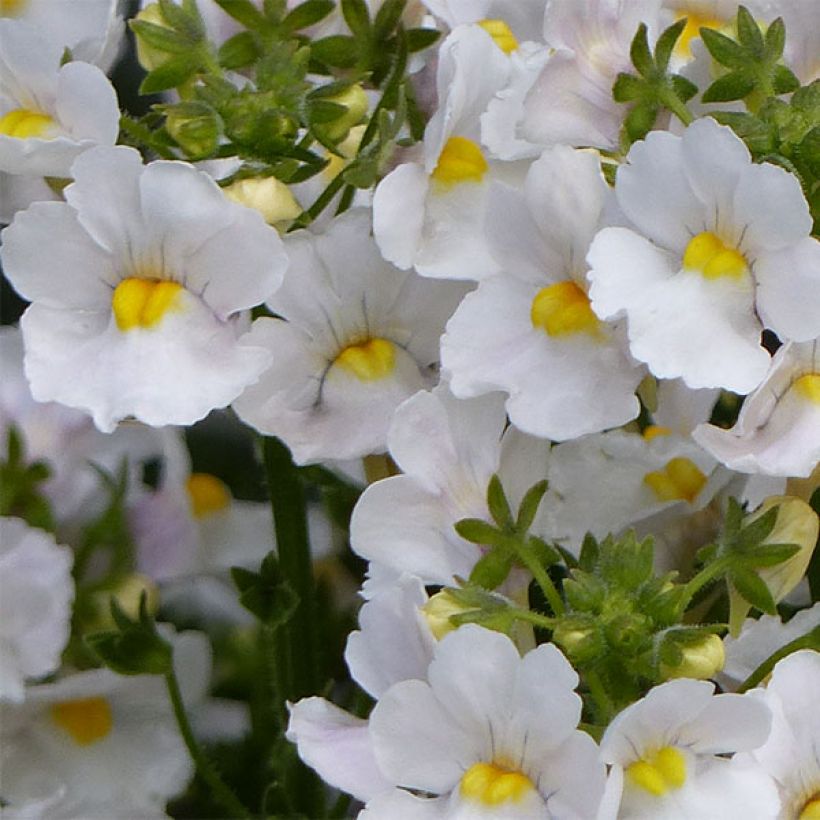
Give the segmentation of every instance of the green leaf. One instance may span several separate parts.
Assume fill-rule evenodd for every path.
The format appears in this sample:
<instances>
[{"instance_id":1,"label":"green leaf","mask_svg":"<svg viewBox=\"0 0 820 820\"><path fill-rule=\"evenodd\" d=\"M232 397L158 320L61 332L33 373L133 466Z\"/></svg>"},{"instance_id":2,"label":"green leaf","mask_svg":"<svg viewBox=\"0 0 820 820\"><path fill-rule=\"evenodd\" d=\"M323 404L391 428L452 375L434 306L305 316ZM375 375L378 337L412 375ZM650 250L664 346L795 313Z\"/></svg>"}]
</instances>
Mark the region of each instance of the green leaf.
<instances>
[{"instance_id":1,"label":"green leaf","mask_svg":"<svg viewBox=\"0 0 820 820\"><path fill-rule=\"evenodd\" d=\"M335 7L335 3L330 0L308 0L294 8L285 16L280 25L283 30L289 32L295 32L313 25L325 18Z\"/></svg>"},{"instance_id":2,"label":"green leaf","mask_svg":"<svg viewBox=\"0 0 820 820\"><path fill-rule=\"evenodd\" d=\"M461 537L470 542L481 545L491 545L499 542L499 537L502 535L497 528L482 519L470 518L464 518L455 523L454 527L456 531Z\"/></svg>"},{"instance_id":3,"label":"green leaf","mask_svg":"<svg viewBox=\"0 0 820 820\"><path fill-rule=\"evenodd\" d=\"M695 96L698 91L698 86L685 77L678 74L670 76L670 82L673 90L678 97L685 103Z\"/></svg>"},{"instance_id":4,"label":"green leaf","mask_svg":"<svg viewBox=\"0 0 820 820\"><path fill-rule=\"evenodd\" d=\"M191 42L197 42L203 39L205 35L203 24L198 14L194 13L170 0L158 0L162 17L169 26L183 35Z\"/></svg>"},{"instance_id":5,"label":"green leaf","mask_svg":"<svg viewBox=\"0 0 820 820\"><path fill-rule=\"evenodd\" d=\"M475 564L470 574L469 581L489 590L495 589L505 581L513 565L513 556L495 549L484 554Z\"/></svg>"},{"instance_id":6,"label":"green leaf","mask_svg":"<svg viewBox=\"0 0 820 820\"><path fill-rule=\"evenodd\" d=\"M777 520L779 507L775 506L768 510L762 515L745 524L740 531L733 546L737 549L745 550L763 543L773 530Z\"/></svg>"},{"instance_id":7,"label":"green leaf","mask_svg":"<svg viewBox=\"0 0 820 820\"><path fill-rule=\"evenodd\" d=\"M786 40L786 29L782 17L777 17L769 26L765 35L765 57L773 62L779 61L783 54Z\"/></svg>"},{"instance_id":8,"label":"green leaf","mask_svg":"<svg viewBox=\"0 0 820 820\"><path fill-rule=\"evenodd\" d=\"M526 493L518 509L516 524L516 528L519 532L524 533L528 531L534 520L539 507L548 487L548 483L545 479L533 485Z\"/></svg>"},{"instance_id":9,"label":"green leaf","mask_svg":"<svg viewBox=\"0 0 820 820\"><path fill-rule=\"evenodd\" d=\"M665 72L668 66L671 55L680 36L687 23L687 19L683 17L664 31L658 39L655 48L655 63L659 72Z\"/></svg>"},{"instance_id":10,"label":"green leaf","mask_svg":"<svg viewBox=\"0 0 820 820\"><path fill-rule=\"evenodd\" d=\"M359 49L356 40L352 37L344 35L333 35L312 42L310 46L311 52L311 57L329 66L339 68L349 68L355 65L358 59Z\"/></svg>"},{"instance_id":11,"label":"green leaf","mask_svg":"<svg viewBox=\"0 0 820 820\"><path fill-rule=\"evenodd\" d=\"M171 58L148 74L143 80L139 89L139 93L145 95L176 88L185 83L192 75L196 73L200 66L199 60L191 54L187 53Z\"/></svg>"},{"instance_id":12,"label":"green leaf","mask_svg":"<svg viewBox=\"0 0 820 820\"><path fill-rule=\"evenodd\" d=\"M764 54L764 38L754 18L745 6L740 5L738 9L737 18L737 29L739 42L749 50L756 58L760 59Z\"/></svg>"},{"instance_id":13,"label":"green leaf","mask_svg":"<svg viewBox=\"0 0 820 820\"><path fill-rule=\"evenodd\" d=\"M221 66L229 70L235 70L251 64L260 56L260 51L253 33L247 31L238 33L224 42L218 51L218 59Z\"/></svg>"},{"instance_id":14,"label":"green leaf","mask_svg":"<svg viewBox=\"0 0 820 820\"><path fill-rule=\"evenodd\" d=\"M645 81L639 78L634 75L621 72L618 75L612 89L613 98L616 102L623 103L631 102L642 99L647 96L649 90Z\"/></svg>"},{"instance_id":15,"label":"green leaf","mask_svg":"<svg viewBox=\"0 0 820 820\"><path fill-rule=\"evenodd\" d=\"M395 29L399 22L406 6L406 0L385 0L376 15L373 28L376 41L382 41L387 39Z\"/></svg>"},{"instance_id":16,"label":"green leaf","mask_svg":"<svg viewBox=\"0 0 820 820\"><path fill-rule=\"evenodd\" d=\"M348 109L343 105L326 100L318 99L310 100L307 107L308 111L308 117L312 125L331 122L338 119L346 114Z\"/></svg>"},{"instance_id":17,"label":"green leaf","mask_svg":"<svg viewBox=\"0 0 820 820\"><path fill-rule=\"evenodd\" d=\"M772 82L774 94L778 95L792 92L800 87L800 83L797 77L790 69L783 65L776 65L773 70Z\"/></svg>"},{"instance_id":18,"label":"green leaf","mask_svg":"<svg viewBox=\"0 0 820 820\"><path fill-rule=\"evenodd\" d=\"M756 85L754 77L743 71L733 71L719 78L708 87L702 96L702 102L706 103L719 102L727 102L742 99L754 90Z\"/></svg>"},{"instance_id":19,"label":"green leaf","mask_svg":"<svg viewBox=\"0 0 820 820\"><path fill-rule=\"evenodd\" d=\"M498 475L494 474L489 481L487 489L487 500L488 508L493 519L500 528L512 528L514 523L510 506Z\"/></svg>"},{"instance_id":20,"label":"green leaf","mask_svg":"<svg viewBox=\"0 0 820 820\"><path fill-rule=\"evenodd\" d=\"M805 134L802 140L794 149L795 158L815 176L820 178L820 126L816 126Z\"/></svg>"},{"instance_id":21,"label":"green leaf","mask_svg":"<svg viewBox=\"0 0 820 820\"><path fill-rule=\"evenodd\" d=\"M579 565L585 570L589 572L593 571L597 565L600 553L598 541L589 531L584 536L579 556Z\"/></svg>"},{"instance_id":22,"label":"green leaf","mask_svg":"<svg viewBox=\"0 0 820 820\"><path fill-rule=\"evenodd\" d=\"M128 23L131 29L139 39L149 46L170 53L182 53L191 48L196 42L181 34L173 29L138 19L133 19Z\"/></svg>"},{"instance_id":23,"label":"green leaf","mask_svg":"<svg viewBox=\"0 0 820 820\"><path fill-rule=\"evenodd\" d=\"M215 0L218 5L230 16L239 22L247 28L254 31L265 31L268 27L268 22L266 18L263 14L251 0Z\"/></svg>"},{"instance_id":24,"label":"green leaf","mask_svg":"<svg viewBox=\"0 0 820 820\"><path fill-rule=\"evenodd\" d=\"M734 69L747 67L748 58L744 49L728 37L712 29L704 27L700 29L700 35L711 56L720 64Z\"/></svg>"},{"instance_id":25,"label":"green leaf","mask_svg":"<svg viewBox=\"0 0 820 820\"><path fill-rule=\"evenodd\" d=\"M438 30L426 28L413 28L406 31L405 35L408 53L415 53L423 50L431 46L440 38L441 34Z\"/></svg>"},{"instance_id":26,"label":"green leaf","mask_svg":"<svg viewBox=\"0 0 820 820\"><path fill-rule=\"evenodd\" d=\"M792 557L800 551L800 546L795 544L766 544L755 548L744 555L744 563L748 566L758 568L763 567L774 566L787 560Z\"/></svg>"},{"instance_id":27,"label":"green leaf","mask_svg":"<svg viewBox=\"0 0 820 820\"><path fill-rule=\"evenodd\" d=\"M632 142L643 139L646 135L654 126L658 113L659 107L656 103L648 102L641 102L634 106L627 115L624 122L624 126L629 137Z\"/></svg>"},{"instance_id":28,"label":"green leaf","mask_svg":"<svg viewBox=\"0 0 820 820\"><path fill-rule=\"evenodd\" d=\"M342 13L347 24L354 36L365 38L369 38L370 34L371 26L368 7L365 0L341 0L341 5Z\"/></svg>"},{"instance_id":29,"label":"green leaf","mask_svg":"<svg viewBox=\"0 0 820 820\"><path fill-rule=\"evenodd\" d=\"M739 594L752 606L768 614L776 615L776 605L768 588L765 583L754 571L743 568L737 568L730 574L731 582Z\"/></svg>"},{"instance_id":30,"label":"green leaf","mask_svg":"<svg viewBox=\"0 0 820 820\"><path fill-rule=\"evenodd\" d=\"M638 73L647 78L654 72L655 67L648 43L647 27L645 23L641 23L631 43L630 50L630 58Z\"/></svg>"}]
</instances>

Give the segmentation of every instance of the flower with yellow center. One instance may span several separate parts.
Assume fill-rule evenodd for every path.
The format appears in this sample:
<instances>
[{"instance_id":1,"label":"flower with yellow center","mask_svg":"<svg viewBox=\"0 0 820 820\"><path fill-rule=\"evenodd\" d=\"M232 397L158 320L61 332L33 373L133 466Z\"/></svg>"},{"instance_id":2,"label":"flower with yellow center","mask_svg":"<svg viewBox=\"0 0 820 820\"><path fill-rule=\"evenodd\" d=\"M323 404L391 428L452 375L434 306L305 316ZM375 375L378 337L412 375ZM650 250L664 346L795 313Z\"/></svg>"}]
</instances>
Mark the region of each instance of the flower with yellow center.
<instances>
[{"instance_id":1,"label":"flower with yellow center","mask_svg":"<svg viewBox=\"0 0 820 820\"><path fill-rule=\"evenodd\" d=\"M755 389L766 375L771 357L759 342L764 327L774 330L782 340L808 341L820 335L820 242L810 236L811 218L797 178L777 166L754 164L745 145L730 129L706 117L692 123L680 137L657 131L631 147L626 163L619 170L615 191L619 205L633 227L605 227L593 240L587 259L591 267L589 294L594 312L602 319L626 318L631 354L661 379L681 378L689 388L724 388L743 395Z\"/></svg>"},{"instance_id":2,"label":"flower with yellow center","mask_svg":"<svg viewBox=\"0 0 820 820\"><path fill-rule=\"evenodd\" d=\"M109 735L113 726L113 721L110 703L104 697L91 697L77 700L56 703L50 708L51 719L60 728L66 732L78 746L87 746L98 742Z\"/></svg>"},{"instance_id":3,"label":"flower with yellow center","mask_svg":"<svg viewBox=\"0 0 820 820\"><path fill-rule=\"evenodd\" d=\"M433 180L446 187L466 182L481 182L488 169L488 164L479 145L474 141L462 136L454 136L449 138L441 152L436 166L431 175Z\"/></svg>"},{"instance_id":4,"label":"flower with yellow center","mask_svg":"<svg viewBox=\"0 0 820 820\"><path fill-rule=\"evenodd\" d=\"M519 771L509 770L493 763L475 763L462 776L459 787L461 796L465 801L474 802L487 807L499 808L509 803L521 803L529 793L536 790L529 777Z\"/></svg>"},{"instance_id":5,"label":"flower with yellow center","mask_svg":"<svg viewBox=\"0 0 820 820\"><path fill-rule=\"evenodd\" d=\"M21 139L32 137L49 138L49 134L53 131L54 121L50 115L37 111L20 108L11 111L0 117L0 134Z\"/></svg>"}]
</instances>

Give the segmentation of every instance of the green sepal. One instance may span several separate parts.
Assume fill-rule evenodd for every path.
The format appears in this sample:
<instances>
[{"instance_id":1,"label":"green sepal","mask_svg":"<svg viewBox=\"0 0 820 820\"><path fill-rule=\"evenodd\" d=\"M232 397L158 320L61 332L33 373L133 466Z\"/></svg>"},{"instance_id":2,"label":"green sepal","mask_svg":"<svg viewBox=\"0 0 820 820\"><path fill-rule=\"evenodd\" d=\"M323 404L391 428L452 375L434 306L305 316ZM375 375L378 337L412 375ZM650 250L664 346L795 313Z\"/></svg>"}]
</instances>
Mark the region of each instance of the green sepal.
<instances>
[{"instance_id":1,"label":"green sepal","mask_svg":"<svg viewBox=\"0 0 820 820\"><path fill-rule=\"evenodd\" d=\"M231 567L232 579L240 594L239 601L242 606L253 614L268 627L275 628L284 624L292 617L299 603L298 595L284 577L275 553L271 552L266 555L261 564L259 573L239 567Z\"/></svg>"}]
</instances>

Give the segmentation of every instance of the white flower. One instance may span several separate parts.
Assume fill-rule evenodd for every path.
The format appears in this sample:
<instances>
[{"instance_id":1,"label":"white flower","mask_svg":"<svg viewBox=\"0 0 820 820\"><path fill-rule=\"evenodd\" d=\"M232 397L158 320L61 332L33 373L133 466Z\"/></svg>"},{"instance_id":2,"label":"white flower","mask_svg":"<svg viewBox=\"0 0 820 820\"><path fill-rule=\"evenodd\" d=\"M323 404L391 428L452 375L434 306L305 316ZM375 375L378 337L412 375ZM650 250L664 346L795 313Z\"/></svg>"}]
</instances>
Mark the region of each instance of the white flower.
<instances>
[{"instance_id":1,"label":"white flower","mask_svg":"<svg viewBox=\"0 0 820 820\"><path fill-rule=\"evenodd\" d=\"M627 317L631 352L659 378L682 378L689 387L722 387L745 394L759 385L769 365L769 355L759 342L762 329L768 326L783 338L804 341L820 335L820 243L810 237L811 219L797 179L779 166L752 163L744 143L729 129L706 117L689 126L681 137L657 130L631 148L626 165L620 167L615 187L619 205L639 231L619 227L605 228L594 239L589 254L592 307L601 318Z\"/></svg>"},{"instance_id":2,"label":"white flower","mask_svg":"<svg viewBox=\"0 0 820 820\"><path fill-rule=\"evenodd\" d=\"M623 332L598 320L592 311L586 292L586 253L602 217L607 188L596 155L558 146L547 150L529 169L522 194L497 184L491 190L486 225L490 247L503 273L483 280L477 290L467 296L450 321L442 341L442 365L456 396L467 398L498 388L510 393L506 406L512 423L529 434L560 441L624 424L638 415L640 406L634 392L645 372L629 357Z\"/></svg>"},{"instance_id":3,"label":"white flower","mask_svg":"<svg viewBox=\"0 0 820 820\"><path fill-rule=\"evenodd\" d=\"M119 55L124 33L124 23L119 13L121 4L118 0L81 0L77 2L62 0L5 0L0 11L0 17L10 17L15 20L24 22L38 31L40 35L62 53L65 48L69 49L73 59L95 64L107 72L113 65Z\"/></svg>"},{"instance_id":4,"label":"white flower","mask_svg":"<svg viewBox=\"0 0 820 820\"><path fill-rule=\"evenodd\" d=\"M115 91L103 72L95 66L81 62L70 62L60 67L63 47L42 38L38 31L21 22L0 19L0 171L15 174L68 177L72 163L76 157L94 145L113 145L119 132L119 110Z\"/></svg>"},{"instance_id":5,"label":"white flower","mask_svg":"<svg viewBox=\"0 0 820 820\"><path fill-rule=\"evenodd\" d=\"M820 339L805 343L788 343L780 348L775 355L766 378L744 403L735 426L728 431L704 423L695 429L693 436L710 453L732 469L744 472L779 476L808 477L820 461Z\"/></svg>"},{"instance_id":6,"label":"white flower","mask_svg":"<svg viewBox=\"0 0 820 820\"><path fill-rule=\"evenodd\" d=\"M3 195L0 199L0 224L9 224L17 211L23 210L35 201L57 201L61 198L48 184L44 178L39 176L19 174L12 174L0 171L0 189Z\"/></svg>"},{"instance_id":7,"label":"white flower","mask_svg":"<svg viewBox=\"0 0 820 820\"><path fill-rule=\"evenodd\" d=\"M546 0L424 0L424 5L451 28L464 24L501 21L509 28L513 36L519 40L533 40L533 34L539 31L544 17L544 9L547 4Z\"/></svg>"},{"instance_id":8,"label":"white flower","mask_svg":"<svg viewBox=\"0 0 820 820\"><path fill-rule=\"evenodd\" d=\"M760 701L751 697L732 694L713 695L714 685L704 681L677 679L653 688L647 695L618 714L608 727L601 742L601 757L611 767L603 809L598 818L634 818L688 820L699 818L773 818L777 815L778 801L774 785L760 769L720 757L728 753L755 749L767 739L771 723L771 712Z\"/></svg>"},{"instance_id":9,"label":"white flower","mask_svg":"<svg viewBox=\"0 0 820 820\"><path fill-rule=\"evenodd\" d=\"M783 806L777 820L813 820L820 809L820 712L817 708L817 693L820 689L820 653L809 650L802 650L786 657L775 666L771 679L765 690L754 690L751 694L757 697L770 708L773 716L772 729L767 741L746 756L757 762L776 782Z\"/></svg>"},{"instance_id":10,"label":"white flower","mask_svg":"<svg viewBox=\"0 0 820 820\"><path fill-rule=\"evenodd\" d=\"M515 164L489 161L479 143L480 119L494 93L505 85L510 69L510 59L479 26L462 26L453 31L440 47L437 79L439 107L425 128L423 163L406 163L398 166L378 184L373 201L375 238L385 258L401 268L413 267L425 277L479 280L497 271L497 265L489 254L484 236L484 214L489 183L495 179L518 181L523 169Z\"/></svg>"},{"instance_id":11,"label":"white flower","mask_svg":"<svg viewBox=\"0 0 820 820\"><path fill-rule=\"evenodd\" d=\"M657 16L660 0L553 0L548 4L544 24L544 40L553 51L526 98L524 119L520 131L525 140L544 146L561 143L587 147L612 148L617 146L620 128L627 108L613 100L612 87L619 72L631 72L633 68L629 55L630 44L641 22L647 23L651 37L657 30Z\"/></svg>"},{"instance_id":12,"label":"white flower","mask_svg":"<svg viewBox=\"0 0 820 820\"><path fill-rule=\"evenodd\" d=\"M30 527L20 519L2 517L0 521L0 700L22 701L24 696L24 677L41 677L55 670L60 664L60 657L68 638L74 587L70 572L73 556L67 547L57 545L53 536L41 530Z\"/></svg>"},{"instance_id":13,"label":"white flower","mask_svg":"<svg viewBox=\"0 0 820 820\"><path fill-rule=\"evenodd\" d=\"M479 547L462 539L453 528L458 520L468 517L490 519L486 500L487 486L492 475L498 471L511 504L516 505L531 486L545 477L549 445L510 428L506 432L502 397L498 393L466 401L455 399L443 384L430 393L422 391L397 408L387 439L390 454L404 473L371 484L358 501L351 520L351 545L358 554L396 572L408 572L431 584L452 584L455 574L466 578L482 553Z\"/></svg>"},{"instance_id":14,"label":"white flower","mask_svg":"<svg viewBox=\"0 0 820 820\"><path fill-rule=\"evenodd\" d=\"M104 817L104 809L116 804L118 817L162 816L165 802L183 789L194 769L174 720L163 678L156 676L121 677L104 668L76 673L52 683L27 688L25 702L17 707L3 707L2 736L3 800L22 813L30 803L49 802L46 816L55 819ZM187 632L174 637L175 667L187 708L195 707L204 696L210 677L210 654L206 637L200 633Z\"/></svg>"},{"instance_id":15,"label":"white flower","mask_svg":"<svg viewBox=\"0 0 820 820\"><path fill-rule=\"evenodd\" d=\"M439 338L446 320L466 289L461 284L425 281L412 272L402 272L383 260L370 234L370 212L356 208L335 219L325 233L317 235L307 231L291 234L285 239L291 266L282 288L266 303L279 319L258 318L247 340L268 349L275 355L272 367L233 404L240 417L259 431L283 438L300 464L323 459L348 459L383 450L393 410L407 397L436 380Z\"/></svg>"},{"instance_id":16,"label":"white flower","mask_svg":"<svg viewBox=\"0 0 820 820\"><path fill-rule=\"evenodd\" d=\"M261 374L271 357L267 351L236 340L243 329L242 311L262 302L280 283L286 260L278 234L255 211L230 203L211 179L184 163L160 161L143 166L136 150L122 147L91 149L73 165L74 183L65 190L67 203L37 203L21 213L3 233L2 261L8 278L21 295L33 302L20 321L26 345L26 370L35 400L53 400L89 411L100 430L111 431L120 419L132 415L151 425L193 423L214 408L225 406Z\"/></svg>"},{"instance_id":17,"label":"white flower","mask_svg":"<svg viewBox=\"0 0 820 820\"><path fill-rule=\"evenodd\" d=\"M381 820L406 816L401 809L414 804L422 817L467 818L586 818L594 816L603 789L604 773L595 742L576 728L581 712L581 699L573 692L579 678L554 645L542 645L521 657L508 637L473 625L465 625L438 642L427 680L407 680L393 685L380 699L370 716L370 730L376 761L386 780L395 785L395 791L378 797L363 816Z\"/></svg>"}]
</instances>

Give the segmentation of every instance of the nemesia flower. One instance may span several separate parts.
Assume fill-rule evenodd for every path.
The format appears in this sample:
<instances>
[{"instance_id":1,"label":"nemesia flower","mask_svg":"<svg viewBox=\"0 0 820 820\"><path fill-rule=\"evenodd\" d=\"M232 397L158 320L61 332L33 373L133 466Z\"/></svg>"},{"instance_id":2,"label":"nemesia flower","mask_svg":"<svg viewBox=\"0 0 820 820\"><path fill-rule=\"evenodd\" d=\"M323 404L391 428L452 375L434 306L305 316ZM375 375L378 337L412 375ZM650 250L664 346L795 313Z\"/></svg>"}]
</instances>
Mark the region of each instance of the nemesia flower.
<instances>
[{"instance_id":1,"label":"nemesia flower","mask_svg":"<svg viewBox=\"0 0 820 820\"><path fill-rule=\"evenodd\" d=\"M640 405L634 393L645 372L629 356L623 331L597 320L586 294L586 252L601 222L607 189L596 155L558 146L547 150L529 169L522 193L497 185L493 187L487 214L488 242L503 273L483 280L475 291L467 295L450 321L442 341L442 365L456 396L467 398L498 388L510 394L506 406L512 423L529 434L560 441L624 424L638 415Z\"/></svg>"},{"instance_id":2,"label":"nemesia flower","mask_svg":"<svg viewBox=\"0 0 820 820\"><path fill-rule=\"evenodd\" d=\"M467 401L455 399L444 384L429 392L420 392L397 408L387 438L389 453L404 473L371 484L361 496L353 512L350 528L352 548L360 555L395 572L408 572L431 584L452 584L454 576L468 577L482 550L461 538L453 527L458 520L469 517L489 519L486 498L489 480L497 471L512 505L518 504L529 487L545 477L549 444L504 427L506 419L501 395L493 394Z\"/></svg>"},{"instance_id":3,"label":"nemesia flower","mask_svg":"<svg viewBox=\"0 0 820 820\"><path fill-rule=\"evenodd\" d=\"M694 439L715 457L731 468L742 472L791 477L808 477L820 462L820 339L803 343L786 343L775 353L766 378L744 403L734 427L724 430L711 425L702 424L693 431Z\"/></svg>"},{"instance_id":4,"label":"nemesia flower","mask_svg":"<svg viewBox=\"0 0 820 820\"><path fill-rule=\"evenodd\" d=\"M0 19L0 171L13 174L61 177L69 177L72 163L78 155L96 145L114 145L119 131L119 112L116 94L110 82L99 68L83 62L70 62L61 66L62 46L44 39L37 30L22 22Z\"/></svg>"},{"instance_id":5,"label":"nemesia flower","mask_svg":"<svg viewBox=\"0 0 820 820\"><path fill-rule=\"evenodd\" d=\"M270 369L233 404L238 416L257 430L283 438L300 464L326 459L349 459L384 450L387 430L394 410L404 399L437 379L438 342L444 323L466 289L458 283L430 282L411 272L400 271L383 260L370 234L370 211L356 208L335 219L325 233L300 232L287 235L286 245L291 267L283 286L266 304L280 319L260 318L255 322L247 342L269 349L275 358Z\"/></svg>"},{"instance_id":6,"label":"nemesia flower","mask_svg":"<svg viewBox=\"0 0 820 820\"><path fill-rule=\"evenodd\" d=\"M225 406L262 373L270 358L268 352L238 339L244 328L242 311L260 303L278 286L287 262L278 235L257 212L229 202L211 179L185 163L160 161L144 166L133 148L93 148L77 160L72 171L76 181L65 190L66 203L35 203L3 231L2 259L6 275L21 295L33 302L20 321L26 346L25 364L33 395L39 401L53 400L89 411L100 429L109 433L120 419L131 416L152 425L193 423L216 407Z\"/></svg>"},{"instance_id":7,"label":"nemesia flower","mask_svg":"<svg viewBox=\"0 0 820 820\"><path fill-rule=\"evenodd\" d=\"M777 819L814 820L820 810L820 713L817 708L817 693L820 689L820 652L801 649L778 662L765 689L753 690L749 695L756 697L770 709L773 717L771 733L765 743L743 756L757 762L776 782L782 806Z\"/></svg>"},{"instance_id":8,"label":"nemesia flower","mask_svg":"<svg viewBox=\"0 0 820 820\"><path fill-rule=\"evenodd\" d=\"M657 33L659 0L552 0L547 7L544 23L544 40L553 51L525 99L525 115L519 131L526 140L542 146L562 143L585 147L617 148L620 128L627 109L612 99L612 87L619 72L631 72L633 68L629 54L630 45L640 22L647 23L650 38Z\"/></svg>"},{"instance_id":9,"label":"nemesia flower","mask_svg":"<svg viewBox=\"0 0 820 820\"><path fill-rule=\"evenodd\" d=\"M24 679L44 676L57 668L70 631L71 604L74 596L74 587L70 572L73 556L69 548L57 545L53 536L46 532L29 526L21 519L2 517L0 521L0 700L22 701L24 697Z\"/></svg>"},{"instance_id":10,"label":"nemesia flower","mask_svg":"<svg viewBox=\"0 0 820 820\"><path fill-rule=\"evenodd\" d=\"M618 714L607 728L601 742L601 757L611 768L599 820L636 818L680 820L684 818L775 818L779 804L774 784L758 767L727 759L719 755L758 748L767 739L772 719L770 710L756 698L733 694L714 695L714 685L705 681L678 679L654 687L647 695Z\"/></svg>"},{"instance_id":11,"label":"nemesia flower","mask_svg":"<svg viewBox=\"0 0 820 820\"><path fill-rule=\"evenodd\" d=\"M120 12L120 0L83 0L79 2L66 2L62 0L5 0L0 7L0 18L5 17L22 22L37 30L41 37L57 48L60 55L66 47L71 53L73 59L95 64L107 72L113 65L119 55L124 35L124 24Z\"/></svg>"},{"instance_id":12,"label":"nemesia flower","mask_svg":"<svg viewBox=\"0 0 820 820\"><path fill-rule=\"evenodd\" d=\"M771 359L759 340L764 326L772 329L783 339L806 341L820 335L820 243L810 237L811 218L797 179L782 168L768 164L753 164L746 146L731 130L706 117L695 122L680 137L656 131L631 147L626 164L619 169L615 190L620 207L638 230L619 227L604 228L594 239L588 255L591 306L600 318L627 317L631 353L660 378L682 378L690 388L722 387L744 394L761 384Z\"/></svg>"},{"instance_id":13,"label":"nemesia flower","mask_svg":"<svg viewBox=\"0 0 820 820\"><path fill-rule=\"evenodd\" d=\"M378 768L395 788L370 802L362 817L382 819L409 816L451 818L578 818L594 817L603 789L604 772L594 740L576 729L581 711L581 699L573 692L579 678L555 645L540 645L521 658L513 643L505 636L468 623L446 636L435 646L435 656L429 668L427 680L407 680L394 685L382 695L370 716L370 734Z\"/></svg>"},{"instance_id":14,"label":"nemesia flower","mask_svg":"<svg viewBox=\"0 0 820 820\"><path fill-rule=\"evenodd\" d=\"M27 688L25 702L16 707L2 706L2 765L4 776L1 799L22 815L29 803L47 802L47 818L105 817L105 810L116 804L118 817L161 816L166 801L183 789L193 773L193 766L174 720L164 681L161 676L119 676L105 668L75 673L51 683ZM185 632L173 637L175 666L186 707L195 707L205 694L210 676L210 657L207 639L201 633Z\"/></svg>"},{"instance_id":15,"label":"nemesia flower","mask_svg":"<svg viewBox=\"0 0 820 820\"><path fill-rule=\"evenodd\" d=\"M0 224L9 224L17 211L23 210L35 201L57 201L61 198L48 184L43 177L34 175L12 174L0 171L0 191L2 195L0 199Z\"/></svg>"},{"instance_id":16,"label":"nemesia flower","mask_svg":"<svg viewBox=\"0 0 820 820\"><path fill-rule=\"evenodd\" d=\"M490 23L503 22L509 29L512 36L518 40L532 40L533 34L539 31L543 21L547 0L422 0L427 9L451 28L464 24L476 23L483 24L489 29L494 28Z\"/></svg>"},{"instance_id":17,"label":"nemesia flower","mask_svg":"<svg viewBox=\"0 0 820 820\"><path fill-rule=\"evenodd\" d=\"M400 268L414 267L424 277L479 280L497 271L497 265L489 253L484 236L484 214L490 183L494 180L519 181L523 169L514 163L496 162L486 156L480 144L480 118L495 92L505 85L510 69L510 60L487 31L476 25L457 27L440 47L437 80L439 107L425 128L423 163L405 163L397 167L378 184L373 199L374 236L384 257Z\"/></svg>"}]
</instances>

